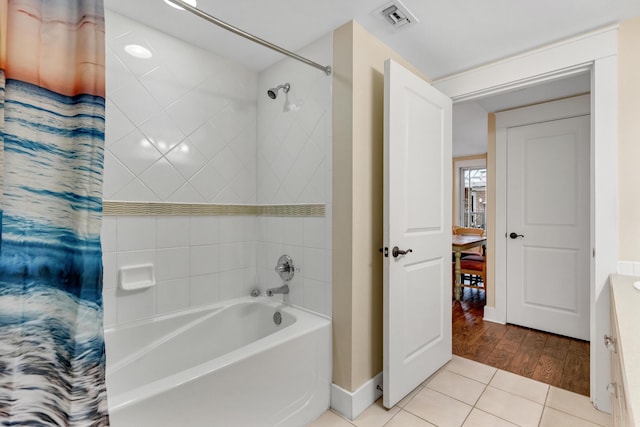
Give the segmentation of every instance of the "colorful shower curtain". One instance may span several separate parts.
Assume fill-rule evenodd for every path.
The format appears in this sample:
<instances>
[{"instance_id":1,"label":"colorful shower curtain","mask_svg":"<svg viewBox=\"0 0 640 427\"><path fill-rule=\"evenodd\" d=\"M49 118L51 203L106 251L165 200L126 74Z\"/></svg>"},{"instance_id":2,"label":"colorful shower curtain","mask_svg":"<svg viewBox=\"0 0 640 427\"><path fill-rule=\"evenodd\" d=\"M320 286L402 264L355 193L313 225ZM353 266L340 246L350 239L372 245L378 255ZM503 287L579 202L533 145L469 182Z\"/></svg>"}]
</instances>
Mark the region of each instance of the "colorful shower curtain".
<instances>
[{"instance_id":1,"label":"colorful shower curtain","mask_svg":"<svg viewBox=\"0 0 640 427\"><path fill-rule=\"evenodd\" d=\"M105 358L102 323L102 269L100 240L104 126L104 12L102 0L0 0L0 208L1 212L0 267L0 426L108 426L105 380Z\"/></svg>"}]
</instances>

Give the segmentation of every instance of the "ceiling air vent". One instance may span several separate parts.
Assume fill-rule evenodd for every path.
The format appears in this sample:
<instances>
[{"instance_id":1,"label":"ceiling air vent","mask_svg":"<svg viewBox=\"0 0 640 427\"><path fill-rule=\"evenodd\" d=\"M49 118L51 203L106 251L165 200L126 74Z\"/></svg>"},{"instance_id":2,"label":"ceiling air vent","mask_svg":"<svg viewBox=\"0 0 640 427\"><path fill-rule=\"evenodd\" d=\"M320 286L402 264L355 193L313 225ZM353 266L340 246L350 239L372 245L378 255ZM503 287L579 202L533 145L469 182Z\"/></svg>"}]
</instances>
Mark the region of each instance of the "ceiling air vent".
<instances>
[{"instance_id":1,"label":"ceiling air vent","mask_svg":"<svg viewBox=\"0 0 640 427\"><path fill-rule=\"evenodd\" d=\"M417 23L419 22L413 13L408 10L405 5L398 0L395 0L375 10L373 13L384 18L394 30L407 27L411 24Z\"/></svg>"}]
</instances>

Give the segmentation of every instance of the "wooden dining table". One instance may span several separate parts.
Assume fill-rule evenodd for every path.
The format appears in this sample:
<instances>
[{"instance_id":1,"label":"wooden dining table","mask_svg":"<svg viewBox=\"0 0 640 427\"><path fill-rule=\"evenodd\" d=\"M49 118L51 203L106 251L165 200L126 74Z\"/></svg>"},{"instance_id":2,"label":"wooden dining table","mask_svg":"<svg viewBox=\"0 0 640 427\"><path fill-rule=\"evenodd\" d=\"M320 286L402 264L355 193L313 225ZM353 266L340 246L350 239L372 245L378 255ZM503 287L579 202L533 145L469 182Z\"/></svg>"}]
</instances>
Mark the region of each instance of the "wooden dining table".
<instances>
[{"instance_id":1,"label":"wooden dining table","mask_svg":"<svg viewBox=\"0 0 640 427\"><path fill-rule=\"evenodd\" d=\"M452 248L455 253L455 278L454 295L456 301L460 301L461 293L461 265L460 263L462 251L481 246L486 245L486 237L483 237L475 235L452 235Z\"/></svg>"}]
</instances>

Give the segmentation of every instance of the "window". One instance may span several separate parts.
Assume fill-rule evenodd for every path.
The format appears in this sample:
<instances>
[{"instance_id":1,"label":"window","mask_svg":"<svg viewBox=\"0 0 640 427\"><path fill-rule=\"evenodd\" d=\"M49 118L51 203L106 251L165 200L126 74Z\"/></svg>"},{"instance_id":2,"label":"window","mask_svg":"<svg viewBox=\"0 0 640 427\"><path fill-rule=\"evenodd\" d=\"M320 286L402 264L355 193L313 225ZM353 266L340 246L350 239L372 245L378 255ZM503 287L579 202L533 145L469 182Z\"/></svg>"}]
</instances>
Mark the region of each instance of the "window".
<instances>
[{"instance_id":1,"label":"window","mask_svg":"<svg viewBox=\"0 0 640 427\"><path fill-rule=\"evenodd\" d=\"M460 220L459 224L463 227L470 227L486 229L486 167L463 167L458 170L460 170L460 175L459 179L460 185Z\"/></svg>"},{"instance_id":2,"label":"window","mask_svg":"<svg viewBox=\"0 0 640 427\"><path fill-rule=\"evenodd\" d=\"M454 226L471 227L481 228L486 230L486 216L487 196L486 192L487 180L487 163L486 154L479 155L453 158L453 213L452 222Z\"/></svg>"}]
</instances>

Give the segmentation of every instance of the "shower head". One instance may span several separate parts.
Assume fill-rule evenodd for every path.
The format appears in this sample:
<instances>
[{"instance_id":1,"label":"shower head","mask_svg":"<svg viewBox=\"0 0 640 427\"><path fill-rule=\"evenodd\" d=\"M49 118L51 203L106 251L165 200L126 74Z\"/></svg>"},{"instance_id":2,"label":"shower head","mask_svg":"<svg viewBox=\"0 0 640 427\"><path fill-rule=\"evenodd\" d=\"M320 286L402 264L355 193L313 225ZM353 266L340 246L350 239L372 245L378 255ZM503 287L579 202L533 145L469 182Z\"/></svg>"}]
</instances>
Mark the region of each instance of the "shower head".
<instances>
[{"instance_id":1,"label":"shower head","mask_svg":"<svg viewBox=\"0 0 640 427\"><path fill-rule=\"evenodd\" d=\"M284 93L288 93L290 89L290 85L289 83L285 83L285 84L277 86L277 87L269 89L267 92L268 96L272 99L276 99L279 90L282 89Z\"/></svg>"}]
</instances>

